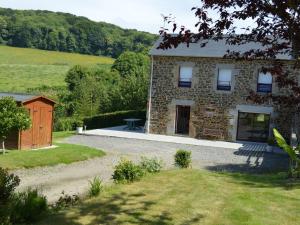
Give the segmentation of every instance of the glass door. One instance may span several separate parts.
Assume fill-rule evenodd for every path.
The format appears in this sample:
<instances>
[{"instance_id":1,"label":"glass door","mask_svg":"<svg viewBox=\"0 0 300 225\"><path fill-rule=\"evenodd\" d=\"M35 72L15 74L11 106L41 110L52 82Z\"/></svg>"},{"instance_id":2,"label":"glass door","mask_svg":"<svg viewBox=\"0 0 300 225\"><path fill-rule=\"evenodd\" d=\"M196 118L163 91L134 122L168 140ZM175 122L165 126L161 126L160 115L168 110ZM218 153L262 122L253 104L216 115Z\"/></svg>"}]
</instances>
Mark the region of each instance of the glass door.
<instances>
[{"instance_id":1,"label":"glass door","mask_svg":"<svg viewBox=\"0 0 300 225\"><path fill-rule=\"evenodd\" d=\"M248 113L243 112L239 112L238 124L237 139L237 140L244 141L262 142L266 142L269 136L270 116L270 114Z\"/></svg>"}]
</instances>

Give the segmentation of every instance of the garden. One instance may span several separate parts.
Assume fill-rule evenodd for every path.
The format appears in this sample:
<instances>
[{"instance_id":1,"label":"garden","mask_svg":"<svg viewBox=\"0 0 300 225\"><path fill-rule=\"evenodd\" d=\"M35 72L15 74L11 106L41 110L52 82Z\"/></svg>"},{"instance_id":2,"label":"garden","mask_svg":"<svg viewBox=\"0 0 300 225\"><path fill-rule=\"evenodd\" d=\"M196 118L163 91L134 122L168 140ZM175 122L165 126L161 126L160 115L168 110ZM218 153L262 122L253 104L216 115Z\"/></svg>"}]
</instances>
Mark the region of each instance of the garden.
<instances>
[{"instance_id":1,"label":"garden","mask_svg":"<svg viewBox=\"0 0 300 225\"><path fill-rule=\"evenodd\" d=\"M1 202L5 202L1 211L7 213L0 215L0 218L8 224L28 223L33 224L146 224L259 224L267 225L272 224L294 224L300 212L300 181L296 179L288 179L286 173L253 175L247 174L220 172L211 172L203 170L195 170L191 168L192 155L190 151L178 150L174 157L175 168L170 170L162 170L164 165L163 161L157 158L142 158L138 164L123 158L115 167L112 177L114 184L108 185L103 185L101 178L97 177L89 181L89 189L85 197L71 196L63 194L57 202L49 204L45 197L41 195L35 190L29 190L23 193L15 193L14 188L18 186L19 181L17 177L1 170L1 179L5 181L1 188Z\"/></svg>"},{"instance_id":2,"label":"garden","mask_svg":"<svg viewBox=\"0 0 300 225\"><path fill-rule=\"evenodd\" d=\"M71 163L104 156L105 154L103 151L96 149L83 146L70 144L60 143L54 143L54 148L37 150L24 150L20 151L16 150L7 151L4 155L0 153L0 163L1 167L6 168L10 170L26 168L40 167L45 166L53 166L59 164L69 164Z\"/></svg>"},{"instance_id":3,"label":"garden","mask_svg":"<svg viewBox=\"0 0 300 225\"><path fill-rule=\"evenodd\" d=\"M68 164L80 161L82 161L98 157L102 157L106 154L101 150L84 146L64 143L61 143L61 140L75 134L73 131L67 131L63 132L53 132L53 147L44 149L32 150L24 150L20 151L16 150L6 150L4 155L0 153L0 167L10 170L38 167L48 166L52 166L60 164Z\"/></svg>"}]
</instances>

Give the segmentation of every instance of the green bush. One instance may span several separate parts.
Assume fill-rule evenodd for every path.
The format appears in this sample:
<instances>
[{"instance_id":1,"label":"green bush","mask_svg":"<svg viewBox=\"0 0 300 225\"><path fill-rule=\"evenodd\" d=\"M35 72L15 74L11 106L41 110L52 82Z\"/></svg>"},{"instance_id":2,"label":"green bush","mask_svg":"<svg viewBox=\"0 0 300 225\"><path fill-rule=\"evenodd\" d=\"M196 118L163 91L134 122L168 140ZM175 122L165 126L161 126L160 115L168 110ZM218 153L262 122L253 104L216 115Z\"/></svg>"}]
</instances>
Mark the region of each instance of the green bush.
<instances>
[{"instance_id":1,"label":"green bush","mask_svg":"<svg viewBox=\"0 0 300 225\"><path fill-rule=\"evenodd\" d=\"M149 173L156 173L160 172L163 167L163 161L155 157L153 158L142 157L142 159L140 163L140 165L143 169Z\"/></svg>"},{"instance_id":2,"label":"green bush","mask_svg":"<svg viewBox=\"0 0 300 225\"><path fill-rule=\"evenodd\" d=\"M99 177L95 177L91 182L90 180L89 196L90 197L96 197L100 194L103 189L102 181Z\"/></svg>"},{"instance_id":3,"label":"green bush","mask_svg":"<svg viewBox=\"0 0 300 225\"><path fill-rule=\"evenodd\" d=\"M41 196L35 188L34 190L30 190L21 193L15 194L13 202L13 212L11 216L11 222L14 223L24 223L33 222L38 220L42 214L46 212L48 208L47 204L47 200L45 196Z\"/></svg>"},{"instance_id":4,"label":"green bush","mask_svg":"<svg viewBox=\"0 0 300 225\"><path fill-rule=\"evenodd\" d=\"M59 118L55 121L54 126L54 131L71 131L75 130L78 125L81 125L81 127L83 123L80 119L72 117L67 117L65 118Z\"/></svg>"},{"instance_id":5,"label":"green bush","mask_svg":"<svg viewBox=\"0 0 300 225\"><path fill-rule=\"evenodd\" d=\"M186 168L190 167L191 161L191 152L189 151L182 150L178 150L175 155L175 165L181 168Z\"/></svg>"},{"instance_id":6,"label":"green bush","mask_svg":"<svg viewBox=\"0 0 300 225\"><path fill-rule=\"evenodd\" d=\"M134 110L130 111L119 111L111 113L101 114L94 117L86 118L84 119L84 123L87 127L89 129L94 129L111 127L123 125L125 124L124 119L129 118L136 118L141 119L140 123L137 125L143 126L145 122L146 118L146 112L145 110L137 111Z\"/></svg>"},{"instance_id":7,"label":"green bush","mask_svg":"<svg viewBox=\"0 0 300 225\"><path fill-rule=\"evenodd\" d=\"M144 170L138 165L135 164L131 161L123 159L115 168L113 175L113 179L115 183L128 183L136 181L141 179L145 174Z\"/></svg>"},{"instance_id":8,"label":"green bush","mask_svg":"<svg viewBox=\"0 0 300 225\"><path fill-rule=\"evenodd\" d=\"M15 188L19 185L20 181L19 177L14 175L15 174L9 174L8 171L0 167L0 224L9 224L11 211L12 211L12 202L14 194Z\"/></svg>"}]
</instances>

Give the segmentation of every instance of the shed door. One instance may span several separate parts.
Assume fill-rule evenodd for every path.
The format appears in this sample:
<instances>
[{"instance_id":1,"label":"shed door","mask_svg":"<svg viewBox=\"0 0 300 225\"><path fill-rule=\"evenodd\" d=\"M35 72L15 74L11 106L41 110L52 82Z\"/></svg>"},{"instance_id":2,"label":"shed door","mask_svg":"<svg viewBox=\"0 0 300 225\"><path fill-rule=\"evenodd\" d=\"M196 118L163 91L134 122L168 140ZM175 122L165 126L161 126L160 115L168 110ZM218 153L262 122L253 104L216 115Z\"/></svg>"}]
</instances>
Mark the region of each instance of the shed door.
<instances>
[{"instance_id":1,"label":"shed door","mask_svg":"<svg viewBox=\"0 0 300 225\"><path fill-rule=\"evenodd\" d=\"M32 125L32 147L34 148L38 148L39 146L39 132L40 128L39 130L40 122L40 111L38 107L34 106L33 110Z\"/></svg>"},{"instance_id":2,"label":"shed door","mask_svg":"<svg viewBox=\"0 0 300 225\"><path fill-rule=\"evenodd\" d=\"M48 108L42 107L40 109L40 117L39 136L39 147L48 146L51 144L51 136L52 118L52 110Z\"/></svg>"}]
</instances>

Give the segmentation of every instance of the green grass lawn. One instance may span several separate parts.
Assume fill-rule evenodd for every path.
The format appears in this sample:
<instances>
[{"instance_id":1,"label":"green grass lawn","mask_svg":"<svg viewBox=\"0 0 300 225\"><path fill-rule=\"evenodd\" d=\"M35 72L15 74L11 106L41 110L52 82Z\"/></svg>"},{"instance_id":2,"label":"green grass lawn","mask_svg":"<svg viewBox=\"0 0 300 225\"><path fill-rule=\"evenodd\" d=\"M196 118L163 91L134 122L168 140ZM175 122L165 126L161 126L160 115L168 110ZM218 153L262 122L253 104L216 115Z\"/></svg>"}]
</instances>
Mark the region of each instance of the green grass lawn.
<instances>
[{"instance_id":1,"label":"green grass lawn","mask_svg":"<svg viewBox=\"0 0 300 225\"><path fill-rule=\"evenodd\" d=\"M58 141L65 138L75 135L75 131L61 131L57 132L53 132L53 138L54 142Z\"/></svg>"},{"instance_id":2,"label":"green grass lawn","mask_svg":"<svg viewBox=\"0 0 300 225\"><path fill-rule=\"evenodd\" d=\"M189 225L193 224L216 225L290 225L299 224L300 206L300 182L296 183L289 182L283 175L259 175L223 174L205 171L189 170L174 170L163 172L158 175L151 175L139 182L127 185L115 185L108 187L99 197L85 201L80 205L57 214L50 215L38 224L48 225L53 224L57 225L86 224L175 224Z\"/></svg>"},{"instance_id":3,"label":"green grass lawn","mask_svg":"<svg viewBox=\"0 0 300 225\"><path fill-rule=\"evenodd\" d=\"M68 70L73 66L77 64L88 66L99 66L105 68L110 68L115 59L107 57L94 56L60 52L39 50L35 49L19 48L4 46L0 46L0 91L15 92L24 92L29 88L36 88L44 85L51 86L65 86L64 78Z\"/></svg>"},{"instance_id":4,"label":"green grass lawn","mask_svg":"<svg viewBox=\"0 0 300 225\"><path fill-rule=\"evenodd\" d=\"M69 164L73 162L81 161L96 157L101 157L105 155L103 151L83 146L69 144L59 143L54 143L59 147L51 149L35 150L22 151L14 150L10 151L4 155L0 154L0 167L6 168L10 170L24 168L29 168L43 166L51 166L59 164Z\"/></svg>"}]
</instances>

